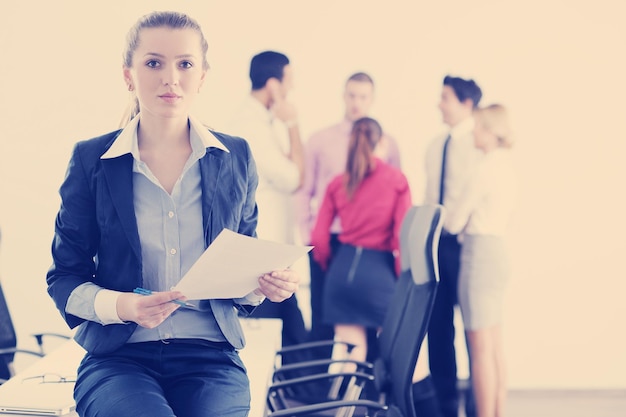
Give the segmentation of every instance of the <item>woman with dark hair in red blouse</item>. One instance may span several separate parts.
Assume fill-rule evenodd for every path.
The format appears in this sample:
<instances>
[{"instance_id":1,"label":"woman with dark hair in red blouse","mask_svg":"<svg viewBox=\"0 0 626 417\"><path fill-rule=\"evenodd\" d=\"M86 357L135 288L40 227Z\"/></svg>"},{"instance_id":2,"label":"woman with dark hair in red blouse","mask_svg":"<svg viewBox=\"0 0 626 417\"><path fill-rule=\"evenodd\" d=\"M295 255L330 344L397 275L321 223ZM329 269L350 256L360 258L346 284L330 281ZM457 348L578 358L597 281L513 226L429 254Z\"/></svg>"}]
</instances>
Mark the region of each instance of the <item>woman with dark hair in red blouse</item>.
<instances>
[{"instance_id":1,"label":"woman with dark hair in red blouse","mask_svg":"<svg viewBox=\"0 0 626 417\"><path fill-rule=\"evenodd\" d=\"M346 171L333 179L328 186L311 237L314 258L327 272L323 300L323 321L334 326L336 339L356 345L350 354L349 359L365 361L367 353L367 328L379 329L382 324L394 289L399 268L399 234L402 221L412 203L408 181L400 170L387 164L374 155L374 150L382 135L382 129L376 120L366 117L355 121L352 129ZM340 219L341 231L338 237L341 245L334 258L330 259L330 226L336 216ZM335 356L341 352L333 352Z\"/></svg>"}]
</instances>

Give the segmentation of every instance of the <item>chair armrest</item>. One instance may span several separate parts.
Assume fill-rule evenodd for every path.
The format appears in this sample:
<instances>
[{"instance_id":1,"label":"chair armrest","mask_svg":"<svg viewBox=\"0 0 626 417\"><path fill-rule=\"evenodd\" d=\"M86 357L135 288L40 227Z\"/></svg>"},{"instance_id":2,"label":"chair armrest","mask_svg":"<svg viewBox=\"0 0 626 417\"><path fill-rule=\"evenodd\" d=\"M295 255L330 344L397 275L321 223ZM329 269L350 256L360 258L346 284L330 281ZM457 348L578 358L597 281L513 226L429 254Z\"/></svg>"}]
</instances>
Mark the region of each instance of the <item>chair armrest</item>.
<instances>
[{"instance_id":1,"label":"chair armrest","mask_svg":"<svg viewBox=\"0 0 626 417\"><path fill-rule=\"evenodd\" d=\"M44 332L46 333L36 333L31 335L37 339L37 340L41 339L45 336L49 336L56 337L68 340L71 338L70 336L63 334L48 332Z\"/></svg>"},{"instance_id":2,"label":"chair armrest","mask_svg":"<svg viewBox=\"0 0 626 417\"><path fill-rule=\"evenodd\" d=\"M337 344L342 344L348 346L349 350L356 346L355 345L345 342L330 340L326 340L324 341L320 341L300 343L300 344L291 345L284 347L276 352L277 355L283 354L305 349L313 349L311 348L330 346Z\"/></svg>"},{"instance_id":3,"label":"chair armrest","mask_svg":"<svg viewBox=\"0 0 626 417\"><path fill-rule=\"evenodd\" d=\"M335 373L322 373L293 378L286 380L273 382L267 389L267 393L266 398L268 409L272 411L283 410L289 408L294 408L289 406L289 398L293 398L293 392L302 386L318 386L323 383L328 382L329 384L327 393L313 400L309 399L304 401L308 404L324 403L330 401L335 401L341 398L344 400L350 400L357 399L361 389L366 384L374 382L374 376L369 374L358 372L339 372ZM350 387L358 388L356 392Z\"/></svg>"},{"instance_id":4,"label":"chair armrest","mask_svg":"<svg viewBox=\"0 0 626 417\"><path fill-rule=\"evenodd\" d=\"M369 400L341 400L337 401L333 401L289 408L289 409L280 410L268 413L266 417L286 417L300 415L305 415L313 413L318 413L322 411L343 407L356 407L358 406L365 407L369 410L385 411L388 410L388 406Z\"/></svg>"},{"instance_id":5,"label":"chair armrest","mask_svg":"<svg viewBox=\"0 0 626 417\"><path fill-rule=\"evenodd\" d=\"M38 345L41 353L43 354L44 353L43 344L43 340L44 336L48 336L55 337L68 340L72 337L62 334L47 332L45 333L39 333L33 334L31 335L35 338Z\"/></svg>"},{"instance_id":6,"label":"chair armrest","mask_svg":"<svg viewBox=\"0 0 626 417\"><path fill-rule=\"evenodd\" d=\"M44 353L24 349L16 348L4 348L0 350L0 357L3 362L8 372L8 377L13 377L15 374L15 370L13 364L15 354L26 354L34 356L40 358L44 356ZM7 381L6 379L0 379L0 385Z\"/></svg>"},{"instance_id":7,"label":"chair armrest","mask_svg":"<svg viewBox=\"0 0 626 417\"><path fill-rule=\"evenodd\" d=\"M373 370L374 366L372 363L366 362L357 361L349 359L321 359L319 360L306 361L292 364L283 365L279 368L274 371L274 375L279 376L285 373L292 371L305 370L309 368L324 366L328 366L332 364L339 363L351 363L357 365L357 370L361 372L369 370Z\"/></svg>"},{"instance_id":8,"label":"chair armrest","mask_svg":"<svg viewBox=\"0 0 626 417\"><path fill-rule=\"evenodd\" d=\"M355 377L359 380L362 380L366 382L375 380L373 375L361 372L338 372L336 373L325 373L317 374L294 378L289 380L274 382L268 388L268 393L283 388L319 381L326 379L331 379L341 377Z\"/></svg>"},{"instance_id":9,"label":"chair armrest","mask_svg":"<svg viewBox=\"0 0 626 417\"><path fill-rule=\"evenodd\" d=\"M29 354L35 356L42 357L45 355L40 352L33 351L24 349L14 348L6 348L4 349L0 349L0 356L5 355L19 353Z\"/></svg>"},{"instance_id":10,"label":"chair armrest","mask_svg":"<svg viewBox=\"0 0 626 417\"><path fill-rule=\"evenodd\" d=\"M329 340L325 340L323 341L308 342L286 346L276 351L275 356L275 363L274 368L276 369L283 366L283 362L292 363L307 362L316 359L314 353L316 349L327 348L337 345L345 345L348 353L356 346L353 344L339 341ZM330 355L328 355L328 359L330 359Z\"/></svg>"}]
</instances>

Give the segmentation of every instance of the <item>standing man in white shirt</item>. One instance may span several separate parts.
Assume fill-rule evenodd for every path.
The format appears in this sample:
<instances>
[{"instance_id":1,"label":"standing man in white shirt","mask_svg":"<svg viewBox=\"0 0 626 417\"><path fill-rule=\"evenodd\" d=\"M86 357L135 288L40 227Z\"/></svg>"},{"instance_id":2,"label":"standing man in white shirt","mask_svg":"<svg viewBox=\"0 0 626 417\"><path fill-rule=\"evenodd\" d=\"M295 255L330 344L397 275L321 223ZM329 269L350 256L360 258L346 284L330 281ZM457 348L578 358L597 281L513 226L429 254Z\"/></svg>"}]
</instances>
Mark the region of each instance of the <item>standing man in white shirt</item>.
<instances>
[{"instance_id":1,"label":"standing man in white shirt","mask_svg":"<svg viewBox=\"0 0 626 417\"><path fill-rule=\"evenodd\" d=\"M375 96L374 82L371 76L364 72L358 72L351 75L346 82L343 95L345 107L344 117L338 123L315 132L306 143L305 150L306 161L303 184L297 196L297 220L302 241L308 244L310 240L310 234L315 224L318 208L321 204L328 184L336 176L345 171L348 155L348 146L353 122L369 115ZM334 334L333 327L322 323L322 314L321 309L324 280L325 274L310 253L311 320L311 337L312 341L333 339ZM400 154L396 141L388 133L383 135L375 151L376 155L396 168L400 168ZM339 222L336 218L331 227L331 251L338 247ZM328 356L328 352L319 351L320 357Z\"/></svg>"},{"instance_id":2,"label":"standing man in white shirt","mask_svg":"<svg viewBox=\"0 0 626 417\"><path fill-rule=\"evenodd\" d=\"M450 128L448 133L432 141L427 150L425 163L427 180L425 202L444 205L444 207L453 207L482 154L474 146L473 130L474 128L473 111L480 101L482 94L480 87L473 81L447 75L444 79L439 107L445 124ZM461 246L456 236L443 229L439 245L440 282L431 317L428 336L430 367L443 417L457 417L459 408L459 394L457 390L457 371L455 345L454 310L458 302L457 292ZM473 394L469 389L465 406L467 417L474 417Z\"/></svg>"},{"instance_id":3,"label":"standing man in white shirt","mask_svg":"<svg viewBox=\"0 0 626 417\"><path fill-rule=\"evenodd\" d=\"M250 67L251 93L246 98L230 123L228 131L247 140L251 148L257 167L259 178L259 184L256 194L258 209L258 219L257 232L258 238L285 243L294 243L293 194L301 186L304 167L303 146L300 137L296 108L287 98L288 93L293 87L293 75L288 56L274 51L265 51L253 56ZM254 312L252 316L278 318L283 320L283 346L304 342L309 338L295 294L281 303L264 302Z\"/></svg>"}]
</instances>

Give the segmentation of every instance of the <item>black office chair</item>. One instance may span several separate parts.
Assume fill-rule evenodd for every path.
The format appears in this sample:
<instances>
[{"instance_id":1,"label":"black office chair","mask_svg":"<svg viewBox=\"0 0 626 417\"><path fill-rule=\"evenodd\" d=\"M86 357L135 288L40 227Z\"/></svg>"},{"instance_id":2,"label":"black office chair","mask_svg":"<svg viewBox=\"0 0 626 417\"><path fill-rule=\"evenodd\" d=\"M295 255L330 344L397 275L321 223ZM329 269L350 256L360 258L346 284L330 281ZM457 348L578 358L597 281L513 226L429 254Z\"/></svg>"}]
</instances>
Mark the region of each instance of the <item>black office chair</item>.
<instances>
[{"instance_id":1,"label":"black office chair","mask_svg":"<svg viewBox=\"0 0 626 417\"><path fill-rule=\"evenodd\" d=\"M0 286L0 384L11 378L16 373L13 365L15 354L24 354L36 357L42 357L45 355L43 343L44 336L51 336L66 339L71 338L65 335L54 333L39 333L33 335L38 343L39 351L18 348L16 333L1 285Z\"/></svg>"},{"instance_id":2,"label":"black office chair","mask_svg":"<svg viewBox=\"0 0 626 417\"><path fill-rule=\"evenodd\" d=\"M299 344L283 348L276 352L275 367L272 379L274 383L309 375L326 373L331 364L340 362L356 364L358 372L372 373L373 364L365 362L358 362L348 359L334 359L330 358L307 361L296 362L295 358L289 356L296 353L305 358L308 352L313 353L314 349L325 348L337 344L346 346L349 352L354 346L346 342L331 340ZM303 404L335 400L342 397L347 386L344 379L334 374L332 378L319 380L314 387L313 383L306 386L289 385L275 394L280 397L274 400L292 404L299 402ZM406 285L400 280L389 307L382 327L382 331L377 341L383 356L391 351L391 344L394 339L406 301L407 291ZM412 207L404 217L400 232L400 242L408 242L409 234L417 212L417 207ZM408 251L401 251L401 271L407 271L410 267ZM287 364L283 366L283 358L289 358Z\"/></svg>"},{"instance_id":3,"label":"black office chair","mask_svg":"<svg viewBox=\"0 0 626 417\"><path fill-rule=\"evenodd\" d=\"M360 367L357 372L333 374L323 373L276 382L269 387L267 401L267 417L277 417L307 415L327 415L338 416L369 415L375 414L392 416L417 417L413 405L412 378L422 343L426 334L439 278L438 269L437 250L443 219L443 207L438 205L412 207L403 223L401 238L402 271L394 296L379 337L380 357L373 366L373 370L369 373L366 367ZM309 404L295 403L287 390L294 386L336 379L342 380L343 390L338 396L327 401ZM378 401L358 399L366 383L374 383L380 396Z\"/></svg>"}]
</instances>

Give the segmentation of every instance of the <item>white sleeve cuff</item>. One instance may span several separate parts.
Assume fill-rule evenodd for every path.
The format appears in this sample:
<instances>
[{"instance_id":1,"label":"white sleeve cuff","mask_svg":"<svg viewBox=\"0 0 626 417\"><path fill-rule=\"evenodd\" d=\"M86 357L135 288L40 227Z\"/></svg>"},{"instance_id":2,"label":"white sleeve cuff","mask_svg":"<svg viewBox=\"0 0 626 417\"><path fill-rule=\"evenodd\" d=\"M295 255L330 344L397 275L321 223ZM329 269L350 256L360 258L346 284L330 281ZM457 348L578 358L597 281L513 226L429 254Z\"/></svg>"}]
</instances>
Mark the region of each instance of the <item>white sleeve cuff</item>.
<instances>
[{"instance_id":1,"label":"white sleeve cuff","mask_svg":"<svg viewBox=\"0 0 626 417\"><path fill-rule=\"evenodd\" d=\"M104 325L113 324L124 324L125 322L120 319L117 312L117 300L121 293L121 292L106 289L102 289L96 293L94 304L95 313Z\"/></svg>"},{"instance_id":2,"label":"white sleeve cuff","mask_svg":"<svg viewBox=\"0 0 626 417\"><path fill-rule=\"evenodd\" d=\"M252 291L244 297L239 299L234 300L240 304L244 304L253 306L257 306L261 304L265 299L266 297L263 295L257 295Z\"/></svg>"}]
</instances>

